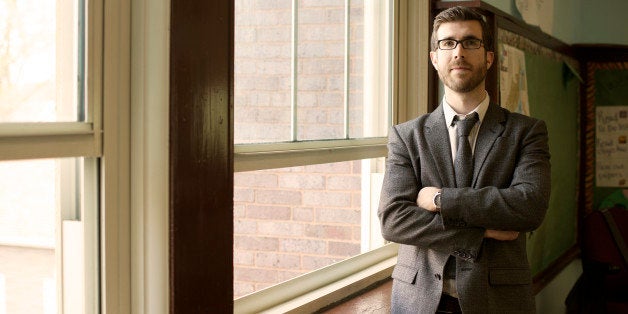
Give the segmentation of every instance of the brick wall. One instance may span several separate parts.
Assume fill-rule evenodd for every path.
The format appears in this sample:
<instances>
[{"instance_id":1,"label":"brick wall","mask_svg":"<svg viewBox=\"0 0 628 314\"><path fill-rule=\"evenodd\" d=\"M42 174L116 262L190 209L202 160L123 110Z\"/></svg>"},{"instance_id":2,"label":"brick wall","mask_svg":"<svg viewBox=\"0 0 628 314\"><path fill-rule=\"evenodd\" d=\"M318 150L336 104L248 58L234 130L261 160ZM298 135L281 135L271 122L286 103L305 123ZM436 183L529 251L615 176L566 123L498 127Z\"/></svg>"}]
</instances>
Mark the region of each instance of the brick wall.
<instances>
[{"instance_id":1,"label":"brick wall","mask_svg":"<svg viewBox=\"0 0 628 314\"><path fill-rule=\"evenodd\" d=\"M360 161L335 163L241 173L235 174L234 207L234 256L235 276L234 291L237 297L283 281L304 273L342 260L350 256L360 253L360 190L361 178Z\"/></svg>"},{"instance_id":2,"label":"brick wall","mask_svg":"<svg viewBox=\"0 0 628 314\"><path fill-rule=\"evenodd\" d=\"M292 278L360 253L361 161L345 162L240 173L235 174L234 191L234 296L238 297ZM291 96L291 1L237 0L235 16L235 143L273 142L290 140ZM344 136L344 9L344 0L310 1L299 1L299 16L297 83L298 140L341 138ZM350 73L349 102L350 136L359 137L362 131L362 10L360 1L352 1L350 15Z\"/></svg>"}]
</instances>

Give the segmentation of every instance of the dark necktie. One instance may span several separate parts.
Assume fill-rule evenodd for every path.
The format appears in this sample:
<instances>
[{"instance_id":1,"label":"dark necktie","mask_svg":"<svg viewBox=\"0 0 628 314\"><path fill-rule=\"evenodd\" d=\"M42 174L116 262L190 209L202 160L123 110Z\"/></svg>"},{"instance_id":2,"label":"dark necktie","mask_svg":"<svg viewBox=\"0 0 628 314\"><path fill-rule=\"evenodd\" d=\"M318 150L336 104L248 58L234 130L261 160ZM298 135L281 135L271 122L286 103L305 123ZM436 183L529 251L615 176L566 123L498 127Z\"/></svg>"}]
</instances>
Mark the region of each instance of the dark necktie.
<instances>
[{"instance_id":1,"label":"dark necktie","mask_svg":"<svg viewBox=\"0 0 628 314\"><path fill-rule=\"evenodd\" d=\"M456 187L470 187L473 174L473 157L471 147L468 138L470 131L479 119L477 112L468 115L465 119L461 120L456 116L454 121L455 121L457 128L457 151L454 163L454 168L456 180Z\"/></svg>"},{"instance_id":2,"label":"dark necktie","mask_svg":"<svg viewBox=\"0 0 628 314\"><path fill-rule=\"evenodd\" d=\"M474 113L467 115L465 119L459 119L457 115L454 118L454 122L457 127L457 150L454 162L454 167L456 183L456 188L469 187L471 183L473 174L473 157L471 147L468 138L471 130L479 119L478 113L474 111ZM454 256L450 256L446 264L444 272L445 278L456 278L456 259Z\"/></svg>"}]
</instances>

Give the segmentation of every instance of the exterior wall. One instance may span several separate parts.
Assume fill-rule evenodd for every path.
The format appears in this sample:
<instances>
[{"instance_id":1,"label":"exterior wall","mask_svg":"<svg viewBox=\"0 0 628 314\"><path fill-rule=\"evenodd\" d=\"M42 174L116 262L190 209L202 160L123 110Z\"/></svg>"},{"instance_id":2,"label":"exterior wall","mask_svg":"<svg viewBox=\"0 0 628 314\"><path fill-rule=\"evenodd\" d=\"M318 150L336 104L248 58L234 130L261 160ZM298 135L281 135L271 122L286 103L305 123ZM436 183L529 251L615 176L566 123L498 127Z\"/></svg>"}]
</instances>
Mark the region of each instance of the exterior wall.
<instances>
[{"instance_id":1,"label":"exterior wall","mask_svg":"<svg viewBox=\"0 0 628 314\"><path fill-rule=\"evenodd\" d=\"M295 277L306 272L311 271L360 253L360 161L355 161L235 174L234 241L234 292L237 297Z\"/></svg>"},{"instance_id":2,"label":"exterior wall","mask_svg":"<svg viewBox=\"0 0 628 314\"><path fill-rule=\"evenodd\" d=\"M240 173L235 173L234 184L234 296L238 297L278 283L360 253L361 161L354 161ZM290 141L291 127L291 37L292 1L259 1L237 0L235 10L235 143L250 143ZM344 138L344 50L345 14L344 1L331 0L327 1L299 1L298 22L297 104L298 140ZM350 15L350 59L349 102L350 136L360 138L362 131L362 19L363 13L361 1L352 1Z\"/></svg>"}]
</instances>

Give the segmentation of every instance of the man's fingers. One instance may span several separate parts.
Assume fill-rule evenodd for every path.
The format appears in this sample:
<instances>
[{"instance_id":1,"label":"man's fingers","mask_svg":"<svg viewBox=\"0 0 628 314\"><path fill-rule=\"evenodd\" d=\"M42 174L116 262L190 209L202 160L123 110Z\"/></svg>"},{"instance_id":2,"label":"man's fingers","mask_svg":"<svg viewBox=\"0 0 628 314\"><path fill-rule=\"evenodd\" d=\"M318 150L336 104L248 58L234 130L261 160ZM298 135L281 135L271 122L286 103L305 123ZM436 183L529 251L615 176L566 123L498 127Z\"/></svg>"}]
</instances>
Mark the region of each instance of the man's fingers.
<instances>
[{"instance_id":1,"label":"man's fingers","mask_svg":"<svg viewBox=\"0 0 628 314\"><path fill-rule=\"evenodd\" d=\"M490 238L502 241L509 241L517 239L519 235L519 232L515 231L511 231L493 230L487 229L485 232L485 236L486 238Z\"/></svg>"}]
</instances>

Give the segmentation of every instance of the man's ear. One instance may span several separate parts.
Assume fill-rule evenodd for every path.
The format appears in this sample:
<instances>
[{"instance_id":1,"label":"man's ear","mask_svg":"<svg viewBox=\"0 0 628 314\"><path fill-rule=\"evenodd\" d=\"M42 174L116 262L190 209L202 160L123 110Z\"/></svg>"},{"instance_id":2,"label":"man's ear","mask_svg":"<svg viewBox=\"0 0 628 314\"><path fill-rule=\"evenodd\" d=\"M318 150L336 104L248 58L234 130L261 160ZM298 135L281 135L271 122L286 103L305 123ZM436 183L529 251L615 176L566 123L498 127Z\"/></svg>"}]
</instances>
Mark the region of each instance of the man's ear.
<instances>
[{"instance_id":1,"label":"man's ear","mask_svg":"<svg viewBox=\"0 0 628 314\"><path fill-rule=\"evenodd\" d=\"M493 63L494 59L494 52L491 51L487 51L486 54L487 70L490 69Z\"/></svg>"},{"instance_id":2,"label":"man's ear","mask_svg":"<svg viewBox=\"0 0 628 314\"><path fill-rule=\"evenodd\" d=\"M430 51L430 59L432 64L436 71L438 71L437 62L438 64L438 57L436 52L434 51Z\"/></svg>"}]
</instances>

